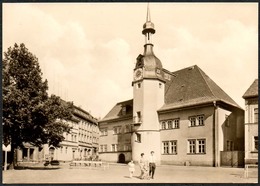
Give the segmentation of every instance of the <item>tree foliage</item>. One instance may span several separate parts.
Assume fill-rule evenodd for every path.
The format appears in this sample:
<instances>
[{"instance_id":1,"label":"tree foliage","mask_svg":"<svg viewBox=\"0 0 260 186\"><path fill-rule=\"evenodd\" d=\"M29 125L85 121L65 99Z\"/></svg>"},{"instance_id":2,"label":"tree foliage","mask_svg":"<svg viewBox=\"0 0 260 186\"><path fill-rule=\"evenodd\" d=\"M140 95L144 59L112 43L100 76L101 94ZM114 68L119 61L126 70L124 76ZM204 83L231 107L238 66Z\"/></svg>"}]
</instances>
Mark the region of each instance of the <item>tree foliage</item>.
<instances>
[{"instance_id":1,"label":"tree foliage","mask_svg":"<svg viewBox=\"0 0 260 186\"><path fill-rule=\"evenodd\" d=\"M58 96L52 95L49 98L47 91L48 89L47 80L43 81L42 78L42 73L39 64L38 59L26 48L24 44L19 45L15 44L14 47L10 47L4 54L2 75L3 99L3 139L6 144L11 142L12 148L23 147L23 143L28 142L35 146L40 146L47 143L56 147L57 147L62 140L64 140L63 133L70 131L70 127L64 122L72 117L73 104L61 100Z\"/></svg>"}]
</instances>

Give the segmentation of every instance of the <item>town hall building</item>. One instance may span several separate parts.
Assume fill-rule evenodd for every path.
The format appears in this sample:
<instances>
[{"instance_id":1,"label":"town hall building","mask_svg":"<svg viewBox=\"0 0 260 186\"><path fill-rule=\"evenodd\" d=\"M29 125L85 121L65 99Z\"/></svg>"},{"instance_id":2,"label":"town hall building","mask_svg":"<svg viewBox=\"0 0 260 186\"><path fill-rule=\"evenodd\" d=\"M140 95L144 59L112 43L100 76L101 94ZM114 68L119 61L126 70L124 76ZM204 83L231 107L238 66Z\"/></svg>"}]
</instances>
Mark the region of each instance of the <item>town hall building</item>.
<instances>
[{"instance_id":1,"label":"town hall building","mask_svg":"<svg viewBox=\"0 0 260 186\"><path fill-rule=\"evenodd\" d=\"M144 153L147 159L149 157L150 151L154 151L157 159L157 164L190 165L219 166L227 160L222 153L233 151L240 155L244 150L244 110L229 96L199 67L195 65L175 71L171 71L163 68L163 64L156 56L153 50L152 38L155 33L154 25L151 20L148 6L146 22L145 22L142 33L145 37L144 52L136 57L136 64L133 70L133 79L132 83L133 91L133 99L120 102L115 105L103 119L99 121L100 136L99 143L99 157L105 161L125 163L133 159L136 163L140 158L140 154ZM237 156L237 164L243 164L244 157Z\"/></svg>"}]
</instances>

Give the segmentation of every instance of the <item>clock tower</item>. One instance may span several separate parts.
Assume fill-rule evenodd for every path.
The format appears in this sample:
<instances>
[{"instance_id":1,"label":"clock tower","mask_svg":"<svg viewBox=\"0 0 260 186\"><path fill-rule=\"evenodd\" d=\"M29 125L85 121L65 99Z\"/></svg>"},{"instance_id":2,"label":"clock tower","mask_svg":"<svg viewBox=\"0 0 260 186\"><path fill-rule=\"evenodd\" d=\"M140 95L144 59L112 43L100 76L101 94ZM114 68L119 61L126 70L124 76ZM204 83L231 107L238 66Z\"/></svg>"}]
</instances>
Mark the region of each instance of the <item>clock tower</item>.
<instances>
[{"instance_id":1,"label":"clock tower","mask_svg":"<svg viewBox=\"0 0 260 186\"><path fill-rule=\"evenodd\" d=\"M151 21L150 11L148 4L147 11L147 15L145 24L143 25L143 29L142 33L145 37L144 53L139 55L136 60L136 64L133 73L134 75L132 84L133 88L133 131L131 139L132 149L132 159L137 162L140 158L140 154L144 152L147 159L149 156L151 151L154 151L157 159L158 163L160 162L161 146L160 141L160 128L158 115L157 110L163 106L164 102L164 93L165 81L163 77L162 63L155 55L153 51L152 37L155 32L154 25Z\"/></svg>"}]
</instances>

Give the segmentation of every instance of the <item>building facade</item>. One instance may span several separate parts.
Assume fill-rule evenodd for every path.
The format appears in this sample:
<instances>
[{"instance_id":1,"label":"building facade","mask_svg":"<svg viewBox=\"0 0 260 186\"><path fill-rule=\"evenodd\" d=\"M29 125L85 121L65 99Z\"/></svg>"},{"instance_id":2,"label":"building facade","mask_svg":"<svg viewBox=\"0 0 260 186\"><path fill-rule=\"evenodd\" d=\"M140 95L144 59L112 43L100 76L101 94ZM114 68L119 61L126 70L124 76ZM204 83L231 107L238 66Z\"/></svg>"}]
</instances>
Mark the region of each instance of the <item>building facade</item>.
<instances>
[{"instance_id":1,"label":"building facade","mask_svg":"<svg viewBox=\"0 0 260 186\"><path fill-rule=\"evenodd\" d=\"M212 80L196 65L173 72L163 68L162 62L154 55L153 48L152 37L155 32L154 25L151 20L148 6L146 22L145 22L142 33L145 37L144 53L139 55L136 60L136 64L133 70L133 79L132 83L133 91L133 99L118 103L110 111L99 123L101 133L100 140L100 158L109 161L120 162L133 160L138 161L142 152L149 157L150 151L154 151L158 162L162 164L195 165L220 166L223 158L221 153L227 151L235 151L239 152L244 151L244 130L243 125L244 115L244 111ZM122 146L131 144L127 151L122 150ZM129 132L125 132L125 127L129 128Z\"/></svg>"},{"instance_id":2,"label":"building facade","mask_svg":"<svg viewBox=\"0 0 260 186\"><path fill-rule=\"evenodd\" d=\"M79 107L74 106L73 116L71 120L66 123L71 127L70 133L64 133L63 136L65 138L61 143L59 148L52 147L46 144L41 148L33 146L27 143L25 144L23 149L18 149L17 154L17 162L41 162L47 160L53 160L68 161L80 159L84 159L97 158L98 154L99 131L97 119L87 112Z\"/></svg>"},{"instance_id":3,"label":"building facade","mask_svg":"<svg viewBox=\"0 0 260 186\"><path fill-rule=\"evenodd\" d=\"M258 163L258 79L256 79L248 89L243 96L245 100L245 164L256 163Z\"/></svg>"},{"instance_id":4,"label":"building facade","mask_svg":"<svg viewBox=\"0 0 260 186\"><path fill-rule=\"evenodd\" d=\"M99 152L100 158L107 161L124 163L126 161L130 161L132 157L131 141L132 131L131 127L133 119L133 104L132 100L128 100L128 101L117 103L114 107L108 114L106 118L102 120L102 128L100 128Z\"/></svg>"}]
</instances>

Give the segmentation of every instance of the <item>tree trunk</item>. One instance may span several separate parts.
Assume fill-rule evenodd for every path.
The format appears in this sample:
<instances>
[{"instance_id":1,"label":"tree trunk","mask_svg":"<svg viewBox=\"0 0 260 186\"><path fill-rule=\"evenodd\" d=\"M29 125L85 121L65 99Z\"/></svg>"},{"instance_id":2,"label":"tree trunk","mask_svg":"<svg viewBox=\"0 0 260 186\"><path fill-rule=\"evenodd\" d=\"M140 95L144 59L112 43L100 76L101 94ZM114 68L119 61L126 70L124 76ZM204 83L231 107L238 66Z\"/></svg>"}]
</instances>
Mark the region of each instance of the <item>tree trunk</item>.
<instances>
[{"instance_id":1,"label":"tree trunk","mask_svg":"<svg viewBox=\"0 0 260 186\"><path fill-rule=\"evenodd\" d=\"M16 166L17 168L17 148L12 145L11 148L11 157L9 169L15 169Z\"/></svg>"}]
</instances>

